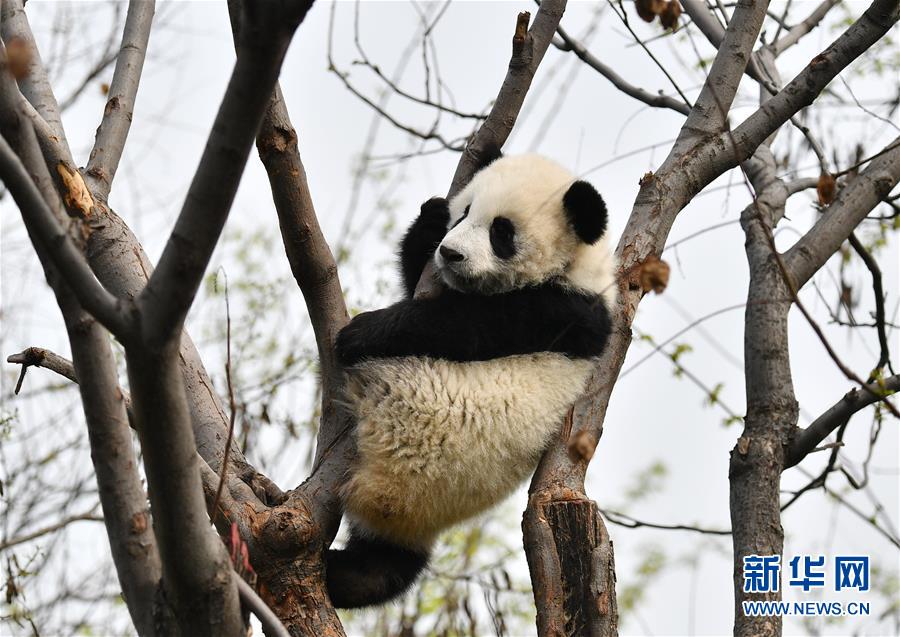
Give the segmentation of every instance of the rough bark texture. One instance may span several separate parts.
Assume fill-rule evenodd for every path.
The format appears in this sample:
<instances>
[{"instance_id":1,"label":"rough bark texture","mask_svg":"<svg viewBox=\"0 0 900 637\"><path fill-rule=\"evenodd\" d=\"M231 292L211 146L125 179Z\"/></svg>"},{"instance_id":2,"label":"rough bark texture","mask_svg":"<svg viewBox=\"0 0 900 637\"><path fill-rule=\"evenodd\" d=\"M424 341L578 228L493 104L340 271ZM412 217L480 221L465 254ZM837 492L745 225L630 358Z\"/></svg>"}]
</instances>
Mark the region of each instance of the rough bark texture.
<instances>
[{"instance_id":1,"label":"rough bark texture","mask_svg":"<svg viewBox=\"0 0 900 637\"><path fill-rule=\"evenodd\" d=\"M48 134L43 124L59 123L58 108L37 57L37 66L21 87L35 113L19 114L19 93L6 68L0 69L4 86L2 122L7 136L21 143L17 158L4 140L0 146L0 172L19 206L38 253L48 256L50 284L71 291L78 304L59 298L70 332L87 415L95 434L106 419L116 427L101 437L90 436L95 448L113 457L94 457L118 572L137 627L143 632L172 632L153 614L159 580L173 609L178 631L190 635L237 635L245 631L233 572L225 548L209 527L202 479L212 472L197 455L178 351L183 322L224 222L291 36L312 2L289 6L257 5L248 8L237 64L183 209L157 272L150 273L139 250L132 249L142 276L127 272L125 283L149 282L120 297L99 284L82 253L81 245L89 233L69 235L54 187L59 188L71 216L81 220L93 218L107 192L128 130L128 113L122 120L114 107L107 109L98 139L99 197L94 197L73 165L63 135ZM120 445L129 443L123 397L117 386L111 355L99 356L100 331L91 342L82 338L87 323L79 305L92 312L125 346L135 422L140 435L153 515L153 534L149 534L143 492L137 479L118 489L111 481L115 471L123 478L137 475ZM132 3L116 75L117 99L134 99L153 6ZM128 534L156 538L142 569L132 567L141 552L128 539ZM31 37L20 5L16 14L8 16L19 32ZM34 182L22 167L38 168L42 174ZM46 136L39 151L32 124ZM238 489L237 493L254 506L259 503ZM55 182L45 175L48 168L60 176Z\"/></svg>"},{"instance_id":2,"label":"rough bark texture","mask_svg":"<svg viewBox=\"0 0 900 637\"><path fill-rule=\"evenodd\" d=\"M530 502L523 521L530 574L536 595L540 594L542 598L538 604L538 633L543 636L583 635L604 636L617 634L617 611L615 589L615 568L612 544L595 502L584 499L572 500L557 500L544 503Z\"/></svg>"},{"instance_id":3,"label":"rough bark texture","mask_svg":"<svg viewBox=\"0 0 900 637\"><path fill-rule=\"evenodd\" d=\"M748 172L761 193L756 206L749 206L741 217L747 238L746 248L750 270L750 280L745 317L744 349L747 409L743 432L731 454L729 473L730 485L730 504L734 558L735 636L772 636L781 634L781 620L776 617L749 617L744 615L742 602L746 600L781 600L781 587L770 593L745 593L743 589L743 558L748 555L782 555L784 534L780 521L780 480L785 453L798 419L798 405L794 395L787 342L787 316L791 305L789 289L770 246L768 234L783 214L786 190L780 182L763 183L766 168L775 168L768 147L761 147Z\"/></svg>"},{"instance_id":4,"label":"rough bark texture","mask_svg":"<svg viewBox=\"0 0 900 637\"><path fill-rule=\"evenodd\" d=\"M148 483L154 530L163 560L162 570L167 596L173 605L180 629L187 635L237 635L243 628L239 607L237 587L232 577L232 569L225 547L210 528L192 433L188 426L189 414L178 364L177 342L160 351L148 350L135 343L125 348L129 382Z\"/></svg>"}]
</instances>

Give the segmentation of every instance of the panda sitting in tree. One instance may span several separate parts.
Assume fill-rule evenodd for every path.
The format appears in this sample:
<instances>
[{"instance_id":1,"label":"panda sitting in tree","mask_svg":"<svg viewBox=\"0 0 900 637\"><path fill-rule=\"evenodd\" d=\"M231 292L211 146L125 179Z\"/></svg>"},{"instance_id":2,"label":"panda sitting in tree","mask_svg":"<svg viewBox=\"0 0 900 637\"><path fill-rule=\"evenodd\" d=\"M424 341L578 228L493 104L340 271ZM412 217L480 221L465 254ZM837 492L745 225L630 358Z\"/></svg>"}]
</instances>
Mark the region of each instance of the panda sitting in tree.
<instances>
[{"instance_id":1,"label":"panda sitting in tree","mask_svg":"<svg viewBox=\"0 0 900 637\"><path fill-rule=\"evenodd\" d=\"M545 447L585 385L594 362L603 350L611 330L609 309L615 300L615 262L606 240L607 214L603 199L592 186L538 154L498 158L480 170L452 201L436 197L426 202L401 243L400 260L406 299L384 309L357 315L337 336L337 353L348 374L347 402L356 419L357 459L342 494L351 535L343 550L328 550L326 562L329 595L336 608L353 608L383 603L406 591L426 565L435 539L444 530L499 503L532 473ZM426 264L431 258L446 289L437 298L413 299L414 289Z\"/></svg>"}]
</instances>

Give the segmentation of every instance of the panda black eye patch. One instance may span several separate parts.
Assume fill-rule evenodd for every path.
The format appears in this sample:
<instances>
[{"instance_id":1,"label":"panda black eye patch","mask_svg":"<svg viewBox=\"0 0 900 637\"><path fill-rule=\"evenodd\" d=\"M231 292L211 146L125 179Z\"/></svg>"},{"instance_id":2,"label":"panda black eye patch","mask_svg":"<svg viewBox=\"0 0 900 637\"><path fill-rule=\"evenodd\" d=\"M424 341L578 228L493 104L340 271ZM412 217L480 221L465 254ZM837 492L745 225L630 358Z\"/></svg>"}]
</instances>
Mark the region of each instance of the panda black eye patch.
<instances>
[{"instance_id":1,"label":"panda black eye patch","mask_svg":"<svg viewBox=\"0 0 900 637\"><path fill-rule=\"evenodd\" d=\"M496 256L502 259L508 259L514 256L516 252L516 248L514 240L515 234L515 228L513 223L507 218L501 216L493 219L489 233L491 246Z\"/></svg>"}]
</instances>

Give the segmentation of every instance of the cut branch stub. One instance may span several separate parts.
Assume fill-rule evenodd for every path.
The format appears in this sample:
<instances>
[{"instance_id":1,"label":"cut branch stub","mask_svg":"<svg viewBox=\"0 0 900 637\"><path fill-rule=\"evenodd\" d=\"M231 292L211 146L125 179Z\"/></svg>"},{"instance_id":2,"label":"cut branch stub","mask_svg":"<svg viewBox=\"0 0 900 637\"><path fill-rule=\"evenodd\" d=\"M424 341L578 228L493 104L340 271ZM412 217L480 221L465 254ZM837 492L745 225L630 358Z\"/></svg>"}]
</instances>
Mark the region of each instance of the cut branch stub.
<instances>
[{"instance_id":1,"label":"cut branch stub","mask_svg":"<svg viewBox=\"0 0 900 637\"><path fill-rule=\"evenodd\" d=\"M513 53L511 63L522 63L522 56L528 34L528 27L530 19L530 12L525 11L518 14L515 32L513 39Z\"/></svg>"},{"instance_id":2,"label":"cut branch stub","mask_svg":"<svg viewBox=\"0 0 900 637\"><path fill-rule=\"evenodd\" d=\"M533 502L526 512L523 522L526 540L525 548L532 580L535 584L535 600L538 611L538 631L540 635L580 635L611 636L617 634L617 609L615 593L615 568L612 544L595 502L585 499L551 501L542 504Z\"/></svg>"}]
</instances>

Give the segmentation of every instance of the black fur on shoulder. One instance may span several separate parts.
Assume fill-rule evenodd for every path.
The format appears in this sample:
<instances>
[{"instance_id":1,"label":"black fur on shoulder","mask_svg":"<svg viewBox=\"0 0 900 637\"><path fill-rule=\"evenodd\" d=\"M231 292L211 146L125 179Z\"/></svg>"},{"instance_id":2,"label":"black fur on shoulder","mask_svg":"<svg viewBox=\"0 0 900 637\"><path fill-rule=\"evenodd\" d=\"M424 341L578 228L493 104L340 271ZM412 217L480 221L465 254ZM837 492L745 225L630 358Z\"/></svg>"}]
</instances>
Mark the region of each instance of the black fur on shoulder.
<instances>
[{"instance_id":1,"label":"black fur on shoulder","mask_svg":"<svg viewBox=\"0 0 900 637\"><path fill-rule=\"evenodd\" d=\"M345 548L341 550L328 550L326 556L326 578L329 597L335 608L359 608L383 603L391 600L405 592L412 584L427 564L430 555L425 551L418 551L378 539L363 536L351 527L350 537Z\"/></svg>"},{"instance_id":2,"label":"black fur on shoulder","mask_svg":"<svg viewBox=\"0 0 900 637\"><path fill-rule=\"evenodd\" d=\"M419 215L410 227L402 240L400 248L400 264L403 285L407 298L411 298L415 290L418 281L426 264L432 257L437 246L446 234L450 216L448 203L446 199L439 197L434 197L422 204Z\"/></svg>"},{"instance_id":3,"label":"black fur on shoulder","mask_svg":"<svg viewBox=\"0 0 900 637\"><path fill-rule=\"evenodd\" d=\"M342 365L350 366L364 359L406 356L427 356L461 362L492 359L512 355L540 352L559 352L574 358L590 358L601 354L611 332L611 321L608 309L601 296L578 293L550 283L492 295L469 294L447 289L437 298L405 300L383 309L359 314L337 334L336 351Z\"/></svg>"},{"instance_id":4,"label":"black fur on shoulder","mask_svg":"<svg viewBox=\"0 0 900 637\"><path fill-rule=\"evenodd\" d=\"M588 182L577 180L570 186L563 199L564 206L570 222L581 240L589 244L593 244L603 236L607 226L607 211L606 206L600 194Z\"/></svg>"}]
</instances>

